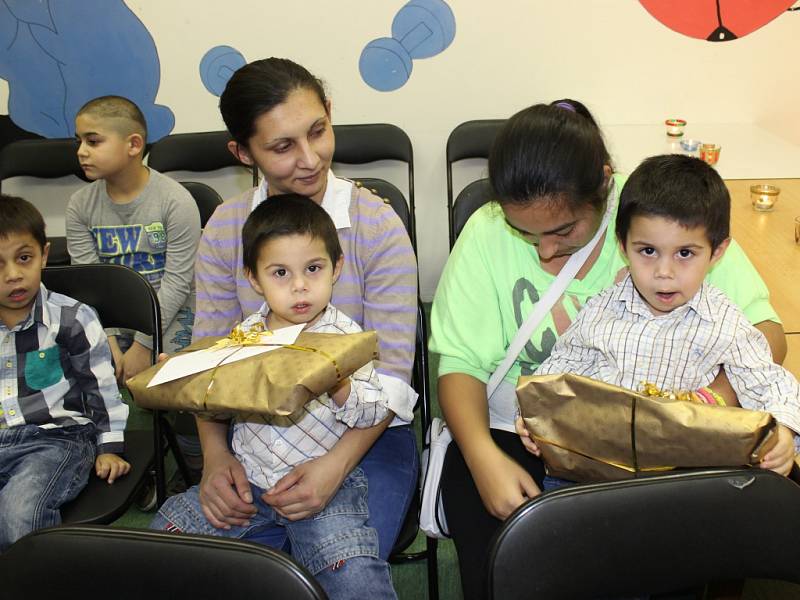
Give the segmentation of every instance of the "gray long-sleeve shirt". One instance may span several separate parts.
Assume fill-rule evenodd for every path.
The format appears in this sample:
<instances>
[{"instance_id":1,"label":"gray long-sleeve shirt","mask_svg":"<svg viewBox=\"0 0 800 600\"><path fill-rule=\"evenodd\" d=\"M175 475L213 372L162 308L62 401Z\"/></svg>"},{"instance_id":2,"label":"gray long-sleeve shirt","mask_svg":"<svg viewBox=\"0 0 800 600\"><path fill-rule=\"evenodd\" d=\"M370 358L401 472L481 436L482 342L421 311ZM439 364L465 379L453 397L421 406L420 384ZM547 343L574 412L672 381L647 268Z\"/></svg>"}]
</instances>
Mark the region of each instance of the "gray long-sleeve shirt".
<instances>
[{"instance_id":1,"label":"gray long-sleeve shirt","mask_svg":"<svg viewBox=\"0 0 800 600\"><path fill-rule=\"evenodd\" d=\"M161 309L163 330L167 329L189 297L193 286L194 261L200 234L200 219L197 207L189 192L179 183L151 169L149 180L139 196L129 203L116 204L107 193L105 180L97 180L73 194L66 211L66 225L68 248L72 264L83 264L105 262L125 265L132 268L147 278L156 289ZM137 332L135 339L149 348L152 344L149 337Z\"/></svg>"}]
</instances>

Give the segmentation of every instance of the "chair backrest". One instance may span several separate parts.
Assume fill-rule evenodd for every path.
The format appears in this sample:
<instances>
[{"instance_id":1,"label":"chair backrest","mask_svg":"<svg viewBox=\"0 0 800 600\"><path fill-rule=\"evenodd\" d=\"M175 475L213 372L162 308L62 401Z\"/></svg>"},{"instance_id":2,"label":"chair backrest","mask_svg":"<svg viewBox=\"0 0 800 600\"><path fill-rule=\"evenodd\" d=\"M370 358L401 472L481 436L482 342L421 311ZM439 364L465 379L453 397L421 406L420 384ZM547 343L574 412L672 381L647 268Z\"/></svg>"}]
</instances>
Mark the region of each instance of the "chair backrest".
<instances>
[{"instance_id":1,"label":"chair backrest","mask_svg":"<svg viewBox=\"0 0 800 600\"><path fill-rule=\"evenodd\" d=\"M90 306L95 309L104 328L122 328L135 330L153 336L153 349L154 359L161 351L161 316L157 296L151 284L142 276L131 269L120 265L100 263L94 264L47 267L42 272L42 281L49 290L68 296Z\"/></svg>"},{"instance_id":2,"label":"chair backrest","mask_svg":"<svg viewBox=\"0 0 800 600\"><path fill-rule=\"evenodd\" d=\"M77 145L75 140L71 138L62 139L43 139L21 140L6 145L0 152L0 181L13 177L24 176L50 179L73 175L87 181L77 158Z\"/></svg>"},{"instance_id":3,"label":"chair backrest","mask_svg":"<svg viewBox=\"0 0 800 600\"><path fill-rule=\"evenodd\" d=\"M192 196L196 203L200 214L201 228L204 228L207 222L218 206L222 204L223 200L219 193L211 187L201 182L183 181L181 183Z\"/></svg>"},{"instance_id":4,"label":"chair backrest","mask_svg":"<svg viewBox=\"0 0 800 600\"><path fill-rule=\"evenodd\" d=\"M505 522L494 540L489 559L489 593L492 598L563 597L625 597L648 593L663 593L713 582L750 577L800 582L800 485L765 469L700 471L644 478L638 480L567 487L539 496L521 507Z\"/></svg>"},{"instance_id":5,"label":"chair backrest","mask_svg":"<svg viewBox=\"0 0 800 600\"><path fill-rule=\"evenodd\" d=\"M221 131L172 134L162 138L153 144L149 152L148 165L157 171L163 173L178 171L206 172L231 167L245 167L248 171L252 172L254 185L258 183L256 169L242 164L228 149L227 145L232 138L226 130Z\"/></svg>"},{"instance_id":6,"label":"chair backrest","mask_svg":"<svg viewBox=\"0 0 800 600\"><path fill-rule=\"evenodd\" d=\"M451 232L450 248L451 250L456 240L472 214L482 206L493 199L493 193L488 179L484 178L472 182L459 192L450 210L450 222Z\"/></svg>"},{"instance_id":7,"label":"chair backrest","mask_svg":"<svg viewBox=\"0 0 800 600\"><path fill-rule=\"evenodd\" d=\"M505 119L489 119L487 120L473 120L462 123L453 130L448 137L446 149L447 199L448 214L450 221L450 246L452 249L456 236L452 212L454 194L453 183L453 163L466 159L479 158L488 159L492 144L497 133L504 123Z\"/></svg>"},{"instance_id":8,"label":"chair backrest","mask_svg":"<svg viewBox=\"0 0 800 600\"><path fill-rule=\"evenodd\" d=\"M77 156L77 146L75 140L71 138L64 139L29 139L16 141L4 146L0 152L0 190L3 180L18 177L26 177L46 179L54 179L72 175L88 182L81 168ZM65 237L48 236L51 245L48 263L54 265L67 265L70 261ZM63 206L62 215L65 211L69 196L65 190L62 199Z\"/></svg>"},{"instance_id":9,"label":"chair backrest","mask_svg":"<svg viewBox=\"0 0 800 600\"><path fill-rule=\"evenodd\" d=\"M355 124L351 125L333 125L336 144L333 162L354 165L361 165L377 161L386 160L400 161L406 164L408 179L408 223L407 227L412 244L416 250L413 148L409 136L400 128L391 124Z\"/></svg>"},{"instance_id":10,"label":"chair backrest","mask_svg":"<svg viewBox=\"0 0 800 600\"><path fill-rule=\"evenodd\" d=\"M327 596L309 572L282 552L263 546L231 539L130 529L89 526L67 526L36 531L17 541L0 559L3 564L3 596L8 598L45 597L73 599L85 598L101 590L113 590L114 598L120 600L195 598L290 598L294 600L324 600Z\"/></svg>"},{"instance_id":11,"label":"chair backrest","mask_svg":"<svg viewBox=\"0 0 800 600\"><path fill-rule=\"evenodd\" d=\"M409 235L412 240L412 245L416 252L416 247L413 241L411 226L411 213L407 202L401 190L392 183L382 179L376 178L359 178L355 180L356 184L364 187L368 189L373 193L381 198L391 206L400 218Z\"/></svg>"}]
</instances>

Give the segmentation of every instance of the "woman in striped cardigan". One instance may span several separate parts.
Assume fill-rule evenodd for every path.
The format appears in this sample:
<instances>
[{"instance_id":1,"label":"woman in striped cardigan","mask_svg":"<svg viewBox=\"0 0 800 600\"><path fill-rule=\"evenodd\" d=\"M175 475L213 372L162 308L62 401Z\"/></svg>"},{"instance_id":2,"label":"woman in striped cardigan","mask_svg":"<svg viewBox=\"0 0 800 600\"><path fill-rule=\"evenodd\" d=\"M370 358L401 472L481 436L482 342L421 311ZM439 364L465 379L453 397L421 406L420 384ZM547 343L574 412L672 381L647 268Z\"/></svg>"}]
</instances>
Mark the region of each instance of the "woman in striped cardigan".
<instances>
[{"instance_id":1,"label":"woman in striped cardigan","mask_svg":"<svg viewBox=\"0 0 800 600\"><path fill-rule=\"evenodd\" d=\"M393 209L367 190L335 176L330 169L335 146L330 117L331 106L320 81L301 66L286 59L269 58L245 65L234 74L220 98L220 110L232 138L228 149L246 165L257 166L263 175L263 184L223 203L207 223L199 246L195 270L197 301L193 338L226 335L237 321L261 308L262 298L251 288L243 272L241 228L253 207L275 195L289 193L304 194L322 205L334 220L346 259L333 293L332 304L356 321L365 330L377 330L380 356L375 365L395 416L370 429L349 429L326 455L298 466L265 495L264 500L289 519L302 519L322 510L352 468L360 464L369 479L369 525L378 530L381 558L388 557L401 526L412 495L419 466L411 423L416 395L409 383L414 354L417 287L416 260L406 231ZM255 511L243 467L229 451L227 422L197 420L205 462L200 496L207 519L217 528L243 524Z\"/></svg>"}]
</instances>

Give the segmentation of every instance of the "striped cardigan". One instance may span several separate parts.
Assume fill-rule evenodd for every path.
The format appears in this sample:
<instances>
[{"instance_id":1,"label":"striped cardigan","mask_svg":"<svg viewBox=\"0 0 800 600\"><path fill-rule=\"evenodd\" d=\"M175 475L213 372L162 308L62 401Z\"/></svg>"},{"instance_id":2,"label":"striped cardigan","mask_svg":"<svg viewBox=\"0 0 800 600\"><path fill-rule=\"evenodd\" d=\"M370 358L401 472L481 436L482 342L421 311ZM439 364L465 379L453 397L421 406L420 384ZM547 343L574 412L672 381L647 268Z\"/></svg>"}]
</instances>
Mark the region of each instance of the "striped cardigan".
<instances>
[{"instance_id":1,"label":"striped cardigan","mask_svg":"<svg viewBox=\"0 0 800 600\"><path fill-rule=\"evenodd\" d=\"M365 330L376 330L379 342L379 358L374 365L390 398L390 407L402 420L411 421L416 395L408 385L413 362L416 325L417 273L416 260L405 227L390 206L366 189L351 184L352 191L349 209L350 227L337 230L345 259L340 277L334 287L331 304L351 318ZM242 257L241 229L252 208L253 189L225 202L217 208L205 227L198 249L195 269L196 291L196 310L193 334L194 340L204 337L227 335L234 324L260 309L264 301L251 287L244 273Z\"/></svg>"}]
</instances>

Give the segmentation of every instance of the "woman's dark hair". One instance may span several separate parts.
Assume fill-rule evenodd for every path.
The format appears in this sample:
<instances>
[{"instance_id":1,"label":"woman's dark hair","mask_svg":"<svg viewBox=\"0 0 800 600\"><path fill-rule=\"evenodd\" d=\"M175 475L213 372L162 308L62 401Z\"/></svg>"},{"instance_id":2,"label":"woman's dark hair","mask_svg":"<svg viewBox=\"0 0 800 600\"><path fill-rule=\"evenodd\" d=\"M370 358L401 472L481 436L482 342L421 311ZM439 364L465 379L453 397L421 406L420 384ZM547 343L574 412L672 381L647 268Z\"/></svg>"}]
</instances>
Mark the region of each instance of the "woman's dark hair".
<instances>
[{"instance_id":1,"label":"woman's dark hair","mask_svg":"<svg viewBox=\"0 0 800 600\"><path fill-rule=\"evenodd\" d=\"M558 100L552 105L538 104L525 109L512 116L498 133L493 144L489 159L489 177L496 199L502 204L526 204L545 199L553 201L566 201L572 208L588 204L600 211L606 204L607 188L604 166L610 165L610 158L595 120L583 104L573 100Z\"/></svg>"},{"instance_id":2,"label":"woman's dark hair","mask_svg":"<svg viewBox=\"0 0 800 600\"><path fill-rule=\"evenodd\" d=\"M256 272L260 250L268 241L283 236L308 234L314 238L321 239L334 266L343 254L335 226L330 216L321 206L306 196L295 194L284 194L270 197L252 211L244 224L242 232L243 254L243 264L252 274Z\"/></svg>"},{"instance_id":3,"label":"woman's dark hair","mask_svg":"<svg viewBox=\"0 0 800 600\"><path fill-rule=\"evenodd\" d=\"M0 194L0 238L7 238L12 234L30 234L37 242L43 251L47 241L45 230L45 222L40 212L29 202L19 197Z\"/></svg>"},{"instance_id":4,"label":"woman's dark hair","mask_svg":"<svg viewBox=\"0 0 800 600\"><path fill-rule=\"evenodd\" d=\"M716 170L702 160L684 155L672 154L647 158L632 172L621 191L616 223L616 234L619 241L625 245L632 218L636 216L648 216L661 217L678 223L687 228L704 227L713 252L729 235L730 211L730 196L727 188Z\"/></svg>"},{"instance_id":5,"label":"woman's dark hair","mask_svg":"<svg viewBox=\"0 0 800 600\"><path fill-rule=\"evenodd\" d=\"M322 82L302 66L287 59L273 57L252 62L237 70L230 79L220 97L220 112L230 134L237 143L246 146L255 131L255 120L261 115L269 111L286 100L290 93L298 89L307 89L315 93L324 107L328 104Z\"/></svg>"}]
</instances>

